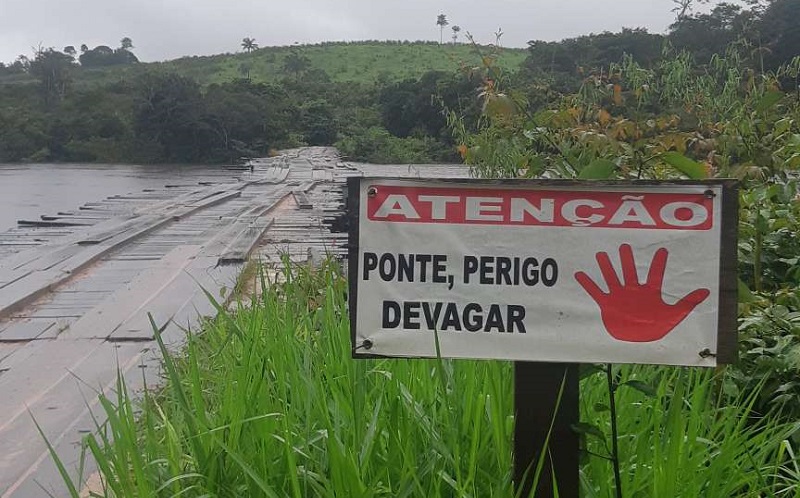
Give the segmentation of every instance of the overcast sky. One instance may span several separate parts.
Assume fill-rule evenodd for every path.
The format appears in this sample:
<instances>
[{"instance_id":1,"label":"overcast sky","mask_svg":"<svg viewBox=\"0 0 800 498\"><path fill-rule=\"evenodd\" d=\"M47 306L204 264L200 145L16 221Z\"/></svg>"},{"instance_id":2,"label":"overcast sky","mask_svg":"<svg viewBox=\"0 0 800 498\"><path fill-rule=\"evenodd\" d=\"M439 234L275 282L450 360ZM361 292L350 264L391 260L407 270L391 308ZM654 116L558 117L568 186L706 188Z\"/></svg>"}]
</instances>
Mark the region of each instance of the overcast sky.
<instances>
[{"instance_id":1,"label":"overcast sky","mask_svg":"<svg viewBox=\"0 0 800 498\"><path fill-rule=\"evenodd\" d=\"M501 43L506 46L524 47L532 39L553 40L607 30L616 31L624 27L646 27L652 32L664 32L673 19L671 0L615 0L604 2L593 0L242 0L0 0L0 61L11 62L20 54L30 55L34 46L62 48L67 45L78 47L84 43L91 47L101 44L117 47L122 37L129 36L134 42L134 52L143 61L165 60L187 55L204 55L239 51L243 36L254 37L260 46L283 45L321 41L379 39L438 40L437 14L444 13L452 25L458 24L464 32L471 32L480 43L494 42L494 31L503 28ZM452 33L448 25L444 37Z\"/></svg>"}]
</instances>

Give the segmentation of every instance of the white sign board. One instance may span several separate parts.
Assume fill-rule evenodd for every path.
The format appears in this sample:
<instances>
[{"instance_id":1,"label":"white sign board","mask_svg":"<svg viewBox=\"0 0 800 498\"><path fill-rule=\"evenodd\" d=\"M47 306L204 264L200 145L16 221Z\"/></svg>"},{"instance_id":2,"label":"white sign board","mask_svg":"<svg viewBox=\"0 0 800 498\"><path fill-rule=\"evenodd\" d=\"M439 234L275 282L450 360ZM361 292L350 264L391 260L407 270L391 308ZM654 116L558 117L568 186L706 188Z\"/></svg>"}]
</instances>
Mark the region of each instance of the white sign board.
<instances>
[{"instance_id":1,"label":"white sign board","mask_svg":"<svg viewBox=\"0 0 800 498\"><path fill-rule=\"evenodd\" d=\"M354 356L435 357L437 335L442 357L556 362L633 363L709 366L734 360L736 339L736 187L733 181L649 183L615 182L422 180L355 178L349 182L351 330Z\"/></svg>"}]
</instances>

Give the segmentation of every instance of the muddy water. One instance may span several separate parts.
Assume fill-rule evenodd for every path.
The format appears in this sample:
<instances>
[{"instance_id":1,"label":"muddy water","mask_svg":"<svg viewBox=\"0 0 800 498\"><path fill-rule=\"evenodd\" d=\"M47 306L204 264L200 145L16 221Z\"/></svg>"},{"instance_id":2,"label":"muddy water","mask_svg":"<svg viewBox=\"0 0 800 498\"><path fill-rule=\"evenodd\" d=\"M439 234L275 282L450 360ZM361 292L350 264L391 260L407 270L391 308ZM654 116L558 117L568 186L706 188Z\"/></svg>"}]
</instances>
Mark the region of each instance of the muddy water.
<instances>
[{"instance_id":1,"label":"muddy water","mask_svg":"<svg viewBox=\"0 0 800 498\"><path fill-rule=\"evenodd\" d=\"M148 188L157 188L174 183L191 183L211 179L221 181L232 180L238 173L216 166L150 166L99 164L24 164L0 164L0 233L15 226L18 219L39 219L40 215L72 210L87 202L98 201L108 196L139 192Z\"/></svg>"}]
</instances>

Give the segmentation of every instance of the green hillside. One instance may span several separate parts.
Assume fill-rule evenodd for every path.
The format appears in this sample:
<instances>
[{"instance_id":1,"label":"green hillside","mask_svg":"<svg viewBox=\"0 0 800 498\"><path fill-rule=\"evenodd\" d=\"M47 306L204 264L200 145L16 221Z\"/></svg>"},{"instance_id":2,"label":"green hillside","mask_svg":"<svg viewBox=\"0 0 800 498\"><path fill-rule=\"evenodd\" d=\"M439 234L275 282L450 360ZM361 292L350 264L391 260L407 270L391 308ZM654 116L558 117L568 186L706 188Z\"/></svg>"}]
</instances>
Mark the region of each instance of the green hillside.
<instances>
[{"instance_id":1,"label":"green hillside","mask_svg":"<svg viewBox=\"0 0 800 498\"><path fill-rule=\"evenodd\" d=\"M271 150L306 145L337 145L346 156L377 162L425 163L459 160L443 109L453 109L477 122L480 112L476 89L482 85L487 65L516 71L528 55L526 50L452 44L367 41L263 48L237 54L182 58L158 63L130 63L96 67L76 63L73 57L53 49L43 50L21 70L12 67L0 72L0 162L39 161L170 163L231 162L247 156L264 156Z\"/></svg>"},{"instance_id":2,"label":"green hillside","mask_svg":"<svg viewBox=\"0 0 800 498\"><path fill-rule=\"evenodd\" d=\"M248 70L252 82L271 82L295 75L285 69L285 60L293 54L308 61L308 73L314 75L316 70L322 70L333 82L347 82L354 81L369 82L380 81L387 82L419 77L426 72L434 70L451 72L463 66L476 66L480 64L480 52L490 53L490 47L477 47L467 44L444 44L425 42L375 42L331 43L285 47L264 47L248 53L226 54L186 57L170 61L95 69L86 69L75 71L75 82L94 82L103 83L133 76L147 69L159 67L196 80L201 84L222 83L247 76ZM503 49L499 52L498 65L510 69L516 69L528 54L526 49Z\"/></svg>"}]
</instances>

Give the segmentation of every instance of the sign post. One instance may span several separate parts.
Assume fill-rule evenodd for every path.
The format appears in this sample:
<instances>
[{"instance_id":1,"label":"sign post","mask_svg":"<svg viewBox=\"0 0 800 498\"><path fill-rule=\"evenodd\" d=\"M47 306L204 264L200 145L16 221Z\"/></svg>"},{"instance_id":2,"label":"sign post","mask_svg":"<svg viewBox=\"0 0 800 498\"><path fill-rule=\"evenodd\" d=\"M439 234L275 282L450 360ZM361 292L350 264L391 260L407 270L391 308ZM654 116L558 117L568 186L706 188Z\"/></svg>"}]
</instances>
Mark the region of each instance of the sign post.
<instances>
[{"instance_id":1,"label":"sign post","mask_svg":"<svg viewBox=\"0 0 800 498\"><path fill-rule=\"evenodd\" d=\"M578 436L571 428L578 420L578 363L637 363L711 367L736 359L736 270L737 188L734 180L675 182L604 182L509 180L500 181L369 178L348 179L350 317L353 357L435 357L437 337L442 357L510 360L515 362L515 484L527 497L537 476L536 491L550 497L556 480L561 497L578 496Z\"/></svg>"},{"instance_id":2,"label":"sign post","mask_svg":"<svg viewBox=\"0 0 800 498\"><path fill-rule=\"evenodd\" d=\"M515 405L514 458L514 483L519 497L536 496L549 497L554 496L554 480L558 483L559 496L573 498L579 497L579 436L572 428L579 420L579 396L578 367L574 364L521 362L514 362L514 399ZM547 448L540 475L535 474L543 448Z\"/></svg>"}]
</instances>

